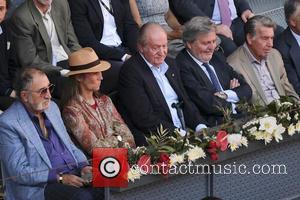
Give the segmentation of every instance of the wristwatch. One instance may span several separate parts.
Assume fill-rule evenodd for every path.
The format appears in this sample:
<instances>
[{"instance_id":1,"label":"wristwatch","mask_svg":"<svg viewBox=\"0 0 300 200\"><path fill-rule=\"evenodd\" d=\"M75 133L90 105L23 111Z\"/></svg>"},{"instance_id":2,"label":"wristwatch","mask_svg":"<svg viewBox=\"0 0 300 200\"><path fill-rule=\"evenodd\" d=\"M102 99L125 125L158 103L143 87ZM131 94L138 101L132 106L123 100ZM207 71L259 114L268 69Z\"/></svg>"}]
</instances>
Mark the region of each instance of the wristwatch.
<instances>
[{"instance_id":1,"label":"wristwatch","mask_svg":"<svg viewBox=\"0 0 300 200\"><path fill-rule=\"evenodd\" d=\"M59 173L59 183L61 183L62 185L63 181L63 173Z\"/></svg>"}]
</instances>

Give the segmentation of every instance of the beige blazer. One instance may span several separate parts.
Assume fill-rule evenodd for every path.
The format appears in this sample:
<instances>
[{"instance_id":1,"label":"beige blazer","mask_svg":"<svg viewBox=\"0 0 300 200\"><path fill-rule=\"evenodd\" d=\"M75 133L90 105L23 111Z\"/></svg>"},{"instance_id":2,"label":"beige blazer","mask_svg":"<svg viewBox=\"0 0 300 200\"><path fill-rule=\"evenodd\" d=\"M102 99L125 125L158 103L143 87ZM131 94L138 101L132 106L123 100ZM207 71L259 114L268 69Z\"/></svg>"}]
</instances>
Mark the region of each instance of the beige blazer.
<instances>
[{"instance_id":1,"label":"beige blazer","mask_svg":"<svg viewBox=\"0 0 300 200\"><path fill-rule=\"evenodd\" d=\"M52 66L52 49L50 39L48 35L40 13L33 3L33 0L26 0L23 4L16 9L11 19L11 28L13 40L15 43L18 60L21 66L37 66L42 68L48 72L61 70L61 68L57 66ZM67 0L53 0L51 7L51 15L54 22L60 44L61 44L68 55L72 52L81 48L78 42L71 22L69 6Z\"/></svg>"},{"instance_id":2,"label":"beige blazer","mask_svg":"<svg viewBox=\"0 0 300 200\"><path fill-rule=\"evenodd\" d=\"M262 105L267 105L267 100L262 88L259 80L256 75L252 65L247 54L247 49L243 46L241 46L227 58L228 63L234 68L234 70L243 75L246 81L250 86L253 92L251 102L254 103L258 103ZM299 97L295 91L293 87L288 80L281 55L276 49L272 49L267 58L267 63L269 63L267 66L276 88L280 96L291 96L298 100L299 100Z\"/></svg>"}]
</instances>

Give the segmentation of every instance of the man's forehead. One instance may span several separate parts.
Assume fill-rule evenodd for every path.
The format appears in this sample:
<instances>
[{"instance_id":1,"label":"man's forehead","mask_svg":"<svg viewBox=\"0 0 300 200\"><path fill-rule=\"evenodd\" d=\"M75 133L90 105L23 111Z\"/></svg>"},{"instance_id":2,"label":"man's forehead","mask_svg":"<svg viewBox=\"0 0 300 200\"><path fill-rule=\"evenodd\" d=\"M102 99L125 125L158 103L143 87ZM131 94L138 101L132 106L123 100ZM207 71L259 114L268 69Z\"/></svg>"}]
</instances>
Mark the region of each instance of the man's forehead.
<instances>
[{"instance_id":1,"label":"man's forehead","mask_svg":"<svg viewBox=\"0 0 300 200\"><path fill-rule=\"evenodd\" d=\"M44 74L40 74L36 73L31 77L33 77L31 87L36 88L40 88L47 87L50 83L46 75Z\"/></svg>"}]
</instances>

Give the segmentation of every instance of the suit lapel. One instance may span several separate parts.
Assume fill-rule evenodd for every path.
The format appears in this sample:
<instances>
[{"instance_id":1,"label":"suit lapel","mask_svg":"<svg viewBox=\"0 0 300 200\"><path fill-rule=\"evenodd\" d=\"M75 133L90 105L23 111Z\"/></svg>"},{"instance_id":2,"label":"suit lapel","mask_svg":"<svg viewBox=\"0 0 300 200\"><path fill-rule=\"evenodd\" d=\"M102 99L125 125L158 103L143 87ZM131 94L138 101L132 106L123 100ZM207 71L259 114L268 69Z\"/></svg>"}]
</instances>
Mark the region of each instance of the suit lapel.
<instances>
[{"instance_id":1,"label":"suit lapel","mask_svg":"<svg viewBox=\"0 0 300 200\"><path fill-rule=\"evenodd\" d=\"M50 169L51 167L51 163L46 152L42 142L35 127L23 105L19 102L17 103L18 117L18 121L24 132L23 133L26 138L31 142L36 149L38 153L39 153L41 157L49 167Z\"/></svg>"},{"instance_id":2,"label":"suit lapel","mask_svg":"<svg viewBox=\"0 0 300 200\"><path fill-rule=\"evenodd\" d=\"M214 90L214 88L211 81L209 79L205 73L201 68L193 59L187 52L187 51L182 52L185 54L184 58L186 59L188 63L190 63L193 69L194 73L194 75L200 79L201 79L206 83L204 84L212 90Z\"/></svg>"},{"instance_id":3,"label":"suit lapel","mask_svg":"<svg viewBox=\"0 0 300 200\"><path fill-rule=\"evenodd\" d=\"M46 46L47 50L47 56L48 58L52 58L52 51L51 44L47 31L43 22L42 17L40 13L36 7L35 6L32 0L28 0L30 1L27 1L29 5L29 8L32 14L32 16L34 20L35 21L41 36ZM52 62L52 60L49 60L49 62Z\"/></svg>"},{"instance_id":4,"label":"suit lapel","mask_svg":"<svg viewBox=\"0 0 300 200\"><path fill-rule=\"evenodd\" d=\"M95 12L97 15L100 21L101 22L103 22L104 21L103 16L102 10L100 4L98 0L88 0L91 2L92 6L95 10Z\"/></svg>"},{"instance_id":5,"label":"suit lapel","mask_svg":"<svg viewBox=\"0 0 300 200\"><path fill-rule=\"evenodd\" d=\"M243 72L244 70L248 77L248 78L252 83L257 91L262 100L267 104L267 99L264 93L260 84L260 82L254 70L254 66L253 65L248 58L248 56L245 51L247 50L243 47L240 53L244 55L241 55L240 57L242 61L242 64Z\"/></svg>"},{"instance_id":6,"label":"suit lapel","mask_svg":"<svg viewBox=\"0 0 300 200\"><path fill-rule=\"evenodd\" d=\"M269 71L272 79L274 83L278 93L280 94L278 95L284 96L285 94L285 93L280 81L280 75L279 75L277 70L275 70L274 65L275 67L277 63L274 62L274 59L271 59L267 58L266 64Z\"/></svg>"},{"instance_id":7,"label":"suit lapel","mask_svg":"<svg viewBox=\"0 0 300 200\"><path fill-rule=\"evenodd\" d=\"M152 93L155 97L160 103L163 107L165 112L172 120L171 115L171 114L168 106L161 90L151 70L147 64L141 56L140 57L140 54L138 58L140 63L142 63L143 77L144 78L147 85L151 90Z\"/></svg>"},{"instance_id":8,"label":"suit lapel","mask_svg":"<svg viewBox=\"0 0 300 200\"><path fill-rule=\"evenodd\" d=\"M56 31L60 44L63 46L66 52L68 52L68 48L66 51L66 47L64 47L64 43L65 39L64 39L63 35L68 34L64 32L65 31L61 29L62 25L61 27L61 22L63 19L63 15L62 17L60 12L58 12L60 9L56 7L55 1L53 1L51 11L51 15Z\"/></svg>"},{"instance_id":9,"label":"suit lapel","mask_svg":"<svg viewBox=\"0 0 300 200\"><path fill-rule=\"evenodd\" d=\"M290 48L289 52L292 60L296 67L295 69L297 72L299 76L300 74L300 67L296 66L300 64L300 58L299 54L300 52L300 48L296 40L292 34L290 29L289 29L284 33L286 36L286 41Z\"/></svg>"}]
</instances>

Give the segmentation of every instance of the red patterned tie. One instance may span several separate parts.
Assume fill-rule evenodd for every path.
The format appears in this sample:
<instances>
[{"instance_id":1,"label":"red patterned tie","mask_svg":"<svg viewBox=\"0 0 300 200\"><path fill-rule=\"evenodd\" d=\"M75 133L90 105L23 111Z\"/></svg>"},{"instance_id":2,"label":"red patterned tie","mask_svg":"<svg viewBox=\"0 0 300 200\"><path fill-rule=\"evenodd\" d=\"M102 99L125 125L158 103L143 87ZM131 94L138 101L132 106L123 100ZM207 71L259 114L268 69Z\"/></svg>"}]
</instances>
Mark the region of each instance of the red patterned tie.
<instances>
[{"instance_id":1,"label":"red patterned tie","mask_svg":"<svg viewBox=\"0 0 300 200\"><path fill-rule=\"evenodd\" d=\"M230 27L232 22L231 19L231 13L229 8L229 4L228 0L218 0L219 9L220 13L221 19L222 24L226 25Z\"/></svg>"}]
</instances>

